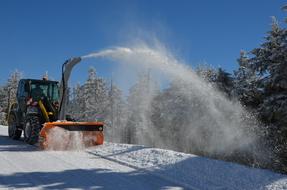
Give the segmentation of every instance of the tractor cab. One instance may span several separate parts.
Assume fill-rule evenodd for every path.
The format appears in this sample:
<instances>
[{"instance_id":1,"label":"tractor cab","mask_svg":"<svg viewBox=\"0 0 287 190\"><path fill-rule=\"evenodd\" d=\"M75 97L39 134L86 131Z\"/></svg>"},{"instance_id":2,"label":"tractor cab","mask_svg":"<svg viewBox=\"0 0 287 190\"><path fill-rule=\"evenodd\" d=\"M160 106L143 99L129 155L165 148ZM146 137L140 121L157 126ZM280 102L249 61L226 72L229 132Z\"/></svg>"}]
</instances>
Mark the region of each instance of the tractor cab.
<instances>
[{"instance_id":1,"label":"tractor cab","mask_svg":"<svg viewBox=\"0 0 287 190\"><path fill-rule=\"evenodd\" d=\"M29 79L22 79L19 83L17 94L17 98L19 106L21 112L29 112L34 110L35 113L35 107L41 109L45 108L46 111L48 115L49 119L53 121L58 119L57 117L58 113L59 103L59 91L58 82L56 81L43 80Z\"/></svg>"},{"instance_id":2,"label":"tractor cab","mask_svg":"<svg viewBox=\"0 0 287 190\"><path fill-rule=\"evenodd\" d=\"M49 101L54 102L59 101L59 91L58 82L56 81L43 80L27 79L23 79L19 82L17 98L27 98L25 99L31 98L36 101L44 97L46 97Z\"/></svg>"}]
</instances>

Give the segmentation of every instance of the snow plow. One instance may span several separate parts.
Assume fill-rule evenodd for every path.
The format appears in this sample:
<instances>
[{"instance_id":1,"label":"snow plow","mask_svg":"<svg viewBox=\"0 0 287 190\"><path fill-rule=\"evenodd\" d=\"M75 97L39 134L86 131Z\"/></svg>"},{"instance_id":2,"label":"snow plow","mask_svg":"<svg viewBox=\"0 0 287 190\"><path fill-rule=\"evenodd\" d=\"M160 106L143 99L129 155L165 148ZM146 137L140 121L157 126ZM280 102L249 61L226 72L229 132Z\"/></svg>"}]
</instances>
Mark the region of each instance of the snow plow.
<instances>
[{"instance_id":1,"label":"snow plow","mask_svg":"<svg viewBox=\"0 0 287 190\"><path fill-rule=\"evenodd\" d=\"M95 146L103 144L104 139L103 132L103 122L62 122L57 121L55 122L50 122L44 123L44 126L40 132L39 137L39 144L41 149L48 150L64 150L76 148L71 145L72 141L76 141L85 147ZM50 131L56 128L59 128L69 132L65 133L62 132L60 136L54 133L59 133L59 130L53 133ZM76 140L71 132L77 132L78 136ZM55 138L56 135L56 140Z\"/></svg>"},{"instance_id":2,"label":"snow plow","mask_svg":"<svg viewBox=\"0 0 287 190\"><path fill-rule=\"evenodd\" d=\"M100 121L82 122L77 122L68 115L66 115L67 98L67 85L73 67L81 61L80 57L67 60L62 67L62 79L60 84L56 81L51 81L44 77L43 80L29 79L22 79L19 81L16 98L17 101L10 106L7 115L9 137L13 139L20 139L23 130L24 133L24 141L31 145L38 144L40 148L45 150L48 149L68 149L70 144L75 140L71 135L76 132L79 138L75 139L85 147L99 145L103 144L104 140L103 128L104 124ZM64 133L60 134L62 130Z\"/></svg>"}]
</instances>

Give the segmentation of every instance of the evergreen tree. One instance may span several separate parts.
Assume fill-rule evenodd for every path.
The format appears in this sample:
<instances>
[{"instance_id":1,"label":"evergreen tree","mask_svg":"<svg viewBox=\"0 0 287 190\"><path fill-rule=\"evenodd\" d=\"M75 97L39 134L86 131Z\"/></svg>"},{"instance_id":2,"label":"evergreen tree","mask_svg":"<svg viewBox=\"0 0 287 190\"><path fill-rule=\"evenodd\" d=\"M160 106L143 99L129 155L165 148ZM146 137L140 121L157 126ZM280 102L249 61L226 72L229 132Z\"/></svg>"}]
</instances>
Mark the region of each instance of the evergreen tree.
<instances>
[{"instance_id":1,"label":"evergreen tree","mask_svg":"<svg viewBox=\"0 0 287 190\"><path fill-rule=\"evenodd\" d=\"M199 76L215 88L216 88L228 97L231 97L232 93L233 85L233 79L231 76L231 74L225 71L221 68L215 69L210 66L204 65L199 65L201 66L197 67L196 72Z\"/></svg>"},{"instance_id":2,"label":"evergreen tree","mask_svg":"<svg viewBox=\"0 0 287 190\"><path fill-rule=\"evenodd\" d=\"M73 118L78 121L83 121L85 120L85 116L84 114L86 106L85 104L84 93L84 86L82 86L79 84L77 84L72 90L72 91L70 99L68 106L68 111L70 115L71 113L72 118Z\"/></svg>"},{"instance_id":3,"label":"evergreen tree","mask_svg":"<svg viewBox=\"0 0 287 190\"><path fill-rule=\"evenodd\" d=\"M89 76L87 81L85 82L84 87L84 93L83 97L85 101L84 105L85 103L84 117L86 120L90 120L92 121L98 119L104 119L106 113L107 105L108 94L107 93L107 87L105 82L103 79L96 76L96 71L92 66L89 70Z\"/></svg>"},{"instance_id":4,"label":"evergreen tree","mask_svg":"<svg viewBox=\"0 0 287 190\"><path fill-rule=\"evenodd\" d=\"M22 73L17 70L13 72L9 77L7 83L7 87L6 85L5 90L7 90L9 98L11 102L16 102L16 96L18 85L19 80L22 78Z\"/></svg>"},{"instance_id":5,"label":"evergreen tree","mask_svg":"<svg viewBox=\"0 0 287 190\"><path fill-rule=\"evenodd\" d=\"M238 61L239 66L238 70L234 71L234 87L233 92L234 96L242 102L242 104L250 108L256 109L260 103L261 99L261 92L257 87L257 78L256 73L252 67L246 52L241 50L240 54L240 58L236 60Z\"/></svg>"},{"instance_id":6,"label":"evergreen tree","mask_svg":"<svg viewBox=\"0 0 287 190\"><path fill-rule=\"evenodd\" d=\"M127 117L127 113L126 104L123 97L122 91L111 81L110 88L108 94L108 102L107 109L105 117L105 125L107 126L106 131L106 135L108 140L114 142L119 142L126 143L126 137L125 130Z\"/></svg>"},{"instance_id":7,"label":"evergreen tree","mask_svg":"<svg viewBox=\"0 0 287 190\"><path fill-rule=\"evenodd\" d=\"M0 125L5 125L6 123L6 118L7 106L8 106L7 102L9 101L7 99L8 95L7 97L7 92L5 91L3 86L1 86L0 89Z\"/></svg>"},{"instance_id":8,"label":"evergreen tree","mask_svg":"<svg viewBox=\"0 0 287 190\"><path fill-rule=\"evenodd\" d=\"M138 143L145 144L150 146L154 145L152 135L153 137L152 130L152 124L150 120L151 116L150 107L151 109L151 103L156 94L160 91L156 83L152 79L149 72L140 75L138 80L135 85L130 88L128 99L128 117L126 130L127 142L132 144Z\"/></svg>"},{"instance_id":9,"label":"evergreen tree","mask_svg":"<svg viewBox=\"0 0 287 190\"><path fill-rule=\"evenodd\" d=\"M192 150L188 148L193 146L192 142L186 143L183 142L186 140L184 132L188 124L187 124L191 116L190 114L192 109L194 108L192 105L192 100L187 97L183 92L189 88L183 83L180 81L176 80L171 82L170 86L166 89L165 89L154 98L152 104L152 115L151 120L158 134L156 145L158 147L171 149L179 151L184 151L188 152Z\"/></svg>"},{"instance_id":10,"label":"evergreen tree","mask_svg":"<svg viewBox=\"0 0 287 190\"><path fill-rule=\"evenodd\" d=\"M282 8L282 10L287 12L287 5L284 5ZM285 18L285 22L287 23L287 18Z\"/></svg>"},{"instance_id":11,"label":"evergreen tree","mask_svg":"<svg viewBox=\"0 0 287 190\"><path fill-rule=\"evenodd\" d=\"M22 73L17 70L10 74L10 75L7 82L4 86L0 88L0 123L3 124L7 124L6 121L6 115L9 107L12 103L16 102L16 94L19 80L22 78Z\"/></svg>"},{"instance_id":12,"label":"evergreen tree","mask_svg":"<svg viewBox=\"0 0 287 190\"><path fill-rule=\"evenodd\" d=\"M79 84L74 87L71 94L69 106L69 112L76 120L83 121L94 121L98 119L100 120L104 120L108 104L108 93L107 86L105 82L101 77L97 77L95 69L91 67L88 72L89 74L88 78L84 85Z\"/></svg>"},{"instance_id":13,"label":"evergreen tree","mask_svg":"<svg viewBox=\"0 0 287 190\"><path fill-rule=\"evenodd\" d=\"M220 68L217 70L215 82L217 89L219 89L219 91L223 92L227 97L231 97L232 93L233 85L233 77L232 79L231 74L225 71L221 68Z\"/></svg>"},{"instance_id":14,"label":"evergreen tree","mask_svg":"<svg viewBox=\"0 0 287 190\"><path fill-rule=\"evenodd\" d=\"M196 69L196 73L203 79L207 82L211 84L215 82L216 80L217 74L216 69L215 69L212 67L208 65L204 64L203 65L199 65Z\"/></svg>"},{"instance_id":15,"label":"evergreen tree","mask_svg":"<svg viewBox=\"0 0 287 190\"><path fill-rule=\"evenodd\" d=\"M264 43L260 47L253 50L252 53L254 56L251 60L254 67L260 77L260 79L257 85L264 89L263 98L263 102L260 106L261 118L264 121L269 124L274 124L282 127L287 125L287 63L287 42L287 30L280 28L277 21L273 18L272 29L268 34Z\"/></svg>"},{"instance_id":16,"label":"evergreen tree","mask_svg":"<svg viewBox=\"0 0 287 190\"><path fill-rule=\"evenodd\" d=\"M287 156L287 116L287 53L287 29L281 28L275 18L273 18L272 26L272 30L268 32L264 43L260 47L253 50L250 52L254 55L250 60L251 64L259 79L257 82L257 88L262 91L262 97L258 109L261 121L268 125L268 133L269 139L274 148L273 147L274 152L277 157L275 161L276 166L272 166L282 171L287 171L287 164L286 160Z\"/></svg>"}]
</instances>

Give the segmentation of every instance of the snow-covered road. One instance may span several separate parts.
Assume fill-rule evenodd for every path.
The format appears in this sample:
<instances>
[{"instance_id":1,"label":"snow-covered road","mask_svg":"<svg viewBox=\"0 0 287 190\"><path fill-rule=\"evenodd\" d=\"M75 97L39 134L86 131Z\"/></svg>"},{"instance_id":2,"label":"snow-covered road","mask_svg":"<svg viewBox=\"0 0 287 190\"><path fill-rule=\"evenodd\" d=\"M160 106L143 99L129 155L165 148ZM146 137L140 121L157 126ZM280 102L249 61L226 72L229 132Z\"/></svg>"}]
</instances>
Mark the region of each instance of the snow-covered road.
<instances>
[{"instance_id":1,"label":"snow-covered road","mask_svg":"<svg viewBox=\"0 0 287 190\"><path fill-rule=\"evenodd\" d=\"M62 189L66 188L77 189L255 189L287 189L287 176L274 173L267 170L254 169L239 165L200 157L193 155L135 145L107 143L101 146L91 148L79 151L38 151L36 147L25 144L23 141L16 141L12 140L7 137L7 127L0 125L0 189L13 189L17 188L30 189Z\"/></svg>"}]
</instances>

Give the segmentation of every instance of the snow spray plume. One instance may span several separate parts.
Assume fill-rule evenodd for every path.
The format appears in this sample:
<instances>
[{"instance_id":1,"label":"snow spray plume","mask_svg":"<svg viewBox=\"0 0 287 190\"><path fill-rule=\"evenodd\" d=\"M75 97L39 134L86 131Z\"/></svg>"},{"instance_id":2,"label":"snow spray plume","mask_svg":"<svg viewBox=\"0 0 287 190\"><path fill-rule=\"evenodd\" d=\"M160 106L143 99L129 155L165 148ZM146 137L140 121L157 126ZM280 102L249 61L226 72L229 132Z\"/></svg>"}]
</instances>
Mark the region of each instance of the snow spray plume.
<instances>
[{"instance_id":1,"label":"snow spray plume","mask_svg":"<svg viewBox=\"0 0 287 190\"><path fill-rule=\"evenodd\" d=\"M47 150L81 150L85 148L83 140L82 133L81 132L73 131L68 131L63 129L59 127L55 127L50 130L47 136L47 143L48 145Z\"/></svg>"},{"instance_id":2,"label":"snow spray plume","mask_svg":"<svg viewBox=\"0 0 287 190\"><path fill-rule=\"evenodd\" d=\"M154 48L145 45L129 48L121 47L109 49L83 56L82 59L95 57L102 57L111 59L122 64L137 65L163 73L173 81L173 85L176 90L177 96L185 100L184 109L177 115L172 118L166 118L166 123L161 129L156 129L152 123L151 115L146 113L152 113L153 94L148 95L147 93L138 94L146 106L141 110L137 110L140 114L139 121L145 124L132 126L136 132L134 133L137 138L136 143L148 145L153 145L159 147L175 149L181 151L199 150L204 153L216 155L229 155L236 152L247 152L256 157L260 157L259 152L254 150L259 150L255 133L257 129L256 119L252 118L248 119L249 115L238 102L229 100L202 79L192 70L183 63L178 60L169 52L164 47L160 45ZM174 130L167 126L172 126L167 121L173 122ZM180 104L175 100L173 100L174 105ZM172 106L168 112L172 112L173 106ZM174 122L176 120L181 122Z\"/></svg>"}]
</instances>

